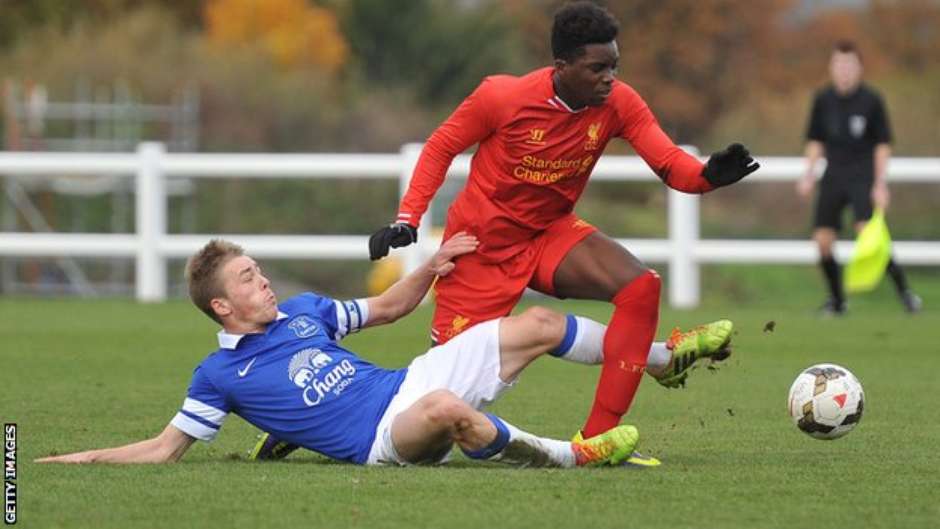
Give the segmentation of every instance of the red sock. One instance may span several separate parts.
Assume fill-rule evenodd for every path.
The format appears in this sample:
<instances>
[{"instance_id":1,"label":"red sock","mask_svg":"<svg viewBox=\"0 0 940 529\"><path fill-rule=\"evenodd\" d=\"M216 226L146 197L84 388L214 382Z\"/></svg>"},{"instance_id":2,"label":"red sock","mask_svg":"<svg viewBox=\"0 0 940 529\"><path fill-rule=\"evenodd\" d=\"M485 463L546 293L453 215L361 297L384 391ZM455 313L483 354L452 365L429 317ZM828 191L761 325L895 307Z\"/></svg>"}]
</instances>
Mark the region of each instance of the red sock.
<instances>
[{"instance_id":1,"label":"red sock","mask_svg":"<svg viewBox=\"0 0 940 529\"><path fill-rule=\"evenodd\" d=\"M615 309L604 338L604 361L592 408L583 430L583 435L585 439L602 433L618 425L621 418L628 410L640 383L646 366L648 353L654 337L658 322L661 280L656 272L650 270L635 279L617 293L612 300Z\"/></svg>"}]
</instances>

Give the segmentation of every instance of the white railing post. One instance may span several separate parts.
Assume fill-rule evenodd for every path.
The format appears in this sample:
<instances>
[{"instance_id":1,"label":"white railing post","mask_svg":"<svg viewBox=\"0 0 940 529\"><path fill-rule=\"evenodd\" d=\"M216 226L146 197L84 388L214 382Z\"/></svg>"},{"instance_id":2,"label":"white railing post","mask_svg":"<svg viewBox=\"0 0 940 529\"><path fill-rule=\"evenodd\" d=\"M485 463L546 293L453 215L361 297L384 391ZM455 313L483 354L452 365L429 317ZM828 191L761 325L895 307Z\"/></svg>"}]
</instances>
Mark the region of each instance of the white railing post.
<instances>
[{"instance_id":1,"label":"white railing post","mask_svg":"<svg viewBox=\"0 0 940 529\"><path fill-rule=\"evenodd\" d=\"M429 202L427 210L421 219L418 231L418 243L400 250L403 263L403 274L407 275L420 267L424 258L429 252L424 251L431 244L431 204ZM400 199L403 198L409 187L412 175L419 159L423 144L419 143L410 143L402 146L400 153L402 160L399 184Z\"/></svg>"},{"instance_id":2,"label":"white railing post","mask_svg":"<svg viewBox=\"0 0 940 529\"><path fill-rule=\"evenodd\" d=\"M137 152L139 159L139 165L136 176L136 227L138 244L136 262L136 299L142 302L153 302L164 301L167 296L165 257L160 253L160 246L166 233L166 183L162 168L162 160L166 153L164 144L156 142L146 142L138 145Z\"/></svg>"},{"instance_id":3,"label":"white railing post","mask_svg":"<svg viewBox=\"0 0 940 529\"><path fill-rule=\"evenodd\" d=\"M694 308L700 303L700 269L695 257L695 251L700 235L700 217L699 196L668 189L668 216L670 252L669 263L669 302L673 308ZM698 149L691 146L682 146L686 151L697 156Z\"/></svg>"}]
</instances>

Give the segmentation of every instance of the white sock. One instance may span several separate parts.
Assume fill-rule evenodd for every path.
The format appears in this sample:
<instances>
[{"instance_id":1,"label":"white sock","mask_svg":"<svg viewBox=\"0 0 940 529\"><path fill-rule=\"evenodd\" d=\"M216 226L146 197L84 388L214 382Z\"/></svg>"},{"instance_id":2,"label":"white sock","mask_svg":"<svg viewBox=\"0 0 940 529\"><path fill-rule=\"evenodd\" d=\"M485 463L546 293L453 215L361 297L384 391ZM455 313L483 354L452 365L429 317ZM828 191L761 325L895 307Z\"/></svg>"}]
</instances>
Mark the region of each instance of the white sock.
<instances>
[{"instance_id":1,"label":"white sock","mask_svg":"<svg viewBox=\"0 0 940 529\"><path fill-rule=\"evenodd\" d=\"M486 413L487 418L493 423L497 430L497 437L487 446L475 451L463 451L467 456L476 459L484 459L522 467L562 467L566 468L576 466L575 456L570 443L536 436L520 429L492 414Z\"/></svg>"},{"instance_id":2,"label":"white sock","mask_svg":"<svg viewBox=\"0 0 940 529\"><path fill-rule=\"evenodd\" d=\"M652 345L648 355L646 371L650 371L651 370L657 372L661 371L667 367L672 357L672 350L666 347L666 342L654 342Z\"/></svg>"},{"instance_id":3,"label":"white sock","mask_svg":"<svg viewBox=\"0 0 940 529\"><path fill-rule=\"evenodd\" d=\"M535 436L503 421L510 433L510 440L503 450L494 456L491 460L522 467L557 467L568 468L576 466L576 460L570 442Z\"/></svg>"},{"instance_id":4,"label":"white sock","mask_svg":"<svg viewBox=\"0 0 940 529\"><path fill-rule=\"evenodd\" d=\"M566 360L578 363L594 365L603 363L603 342L607 327L602 324L587 318L568 314L566 320L566 334L558 348L549 354Z\"/></svg>"},{"instance_id":5,"label":"white sock","mask_svg":"<svg viewBox=\"0 0 940 529\"><path fill-rule=\"evenodd\" d=\"M590 319L569 314L566 320L566 334L559 348L549 354L573 362L592 365L602 364L603 360L603 346L604 336L607 330L607 326ZM647 364L647 369L660 370L666 367L671 359L672 353L666 346L666 342L653 342L648 355Z\"/></svg>"}]
</instances>

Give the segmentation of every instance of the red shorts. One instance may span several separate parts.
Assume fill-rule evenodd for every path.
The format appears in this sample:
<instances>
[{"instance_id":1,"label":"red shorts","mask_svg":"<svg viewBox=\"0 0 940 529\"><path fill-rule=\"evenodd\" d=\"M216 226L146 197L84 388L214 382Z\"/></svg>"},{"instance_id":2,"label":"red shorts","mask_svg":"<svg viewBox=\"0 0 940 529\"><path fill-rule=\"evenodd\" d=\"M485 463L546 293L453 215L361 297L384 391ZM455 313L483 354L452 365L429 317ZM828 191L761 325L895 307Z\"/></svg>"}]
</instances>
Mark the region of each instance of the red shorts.
<instances>
[{"instance_id":1,"label":"red shorts","mask_svg":"<svg viewBox=\"0 0 940 529\"><path fill-rule=\"evenodd\" d=\"M475 253L459 256L455 269L445 277L439 278L435 285L436 305L431 331L431 339L441 345L477 323L509 315L527 287L549 295L555 295L554 274L563 259L572 248L589 235L598 230L572 213L555 221L545 230L531 239L523 251L505 261L494 263Z\"/></svg>"}]
</instances>

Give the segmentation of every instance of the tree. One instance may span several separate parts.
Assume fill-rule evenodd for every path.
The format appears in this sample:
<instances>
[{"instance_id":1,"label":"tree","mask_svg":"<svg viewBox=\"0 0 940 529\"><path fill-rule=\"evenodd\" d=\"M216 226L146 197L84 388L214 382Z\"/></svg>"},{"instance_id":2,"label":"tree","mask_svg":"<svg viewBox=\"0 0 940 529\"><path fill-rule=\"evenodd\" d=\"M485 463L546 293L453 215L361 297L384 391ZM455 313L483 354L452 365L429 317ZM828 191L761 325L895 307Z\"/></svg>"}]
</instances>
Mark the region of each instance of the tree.
<instances>
[{"instance_id":1,"label":"tree","mask_svg":"<svg viewBox=\"0 0 940 529\"><path fill-rule=\"evenodd\" d=\"M901 69L924 73L928 68L940 66L940 2L933 0L906 0L902 2L879 0L874 2L868 13L866 24L876 44L893 59L894 65Z\"/></svg>"},{"instance_id":2,"label":"tree","mask_svg":"<svg viewBox=\"0 0 940 529\"><path fill-rule=\"evenodd\" d=\"M345 0L337 2L342 13L343 27L366 78L378 89L413 87L419 100L432 105L452 105L468 94L484 76L493 73L522 72L524 51L504 11L496 2L458 3L446 0L410 0L406 2L389 2L385 0Z\"/></svg>"},{"instance_id":3,"label":"tree","mask_svg":"<svg viewBox=\"0 0 940 529\"><path fill-rule=\"evenodd\" d=\"M317 66L334 73L344 64L348 56L348 48L339 28L338 22L330 10L309 4L306 0L211 0L205 6L205 17L209 41L221 47L244 45L254 45L264 50L281 66L288 67Z\"/></svg>"},{"instance_id":4,"label":"tree","mask_svg":"<svg viewBox=\"0 0 940 529\"><path fill-rule=\"evenodd\" d=\"M155 6L171 13L182 26L189 28L200 26L200 6L198 2L181 2L177 0L85 0L81 2L70 0L1 0L2 4L2 16L0 16L0 49L11 47L16 41L35 29L57 27L62 30L67 30L76 22L88 20L103 22L113 20L122 16L127 12L151 6Z\"/></svg>"},{"instance_id":5,"label":"tree","mask_svg":"<svg viewBox=\"0 0 940 529\"><path fill-rule=\"evenodd\" d=\"M760 2L742 2L734 0L636 0L626 3L612 3L609 7L621 22L621 77L639 90L678 142L694 142L702 137L719 115L738 104L743 93L776 66L769 61L782 16L793 3L789 0L767 0Z\"/></svg>"}]
</instances>

